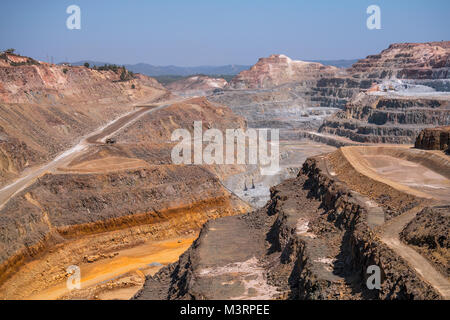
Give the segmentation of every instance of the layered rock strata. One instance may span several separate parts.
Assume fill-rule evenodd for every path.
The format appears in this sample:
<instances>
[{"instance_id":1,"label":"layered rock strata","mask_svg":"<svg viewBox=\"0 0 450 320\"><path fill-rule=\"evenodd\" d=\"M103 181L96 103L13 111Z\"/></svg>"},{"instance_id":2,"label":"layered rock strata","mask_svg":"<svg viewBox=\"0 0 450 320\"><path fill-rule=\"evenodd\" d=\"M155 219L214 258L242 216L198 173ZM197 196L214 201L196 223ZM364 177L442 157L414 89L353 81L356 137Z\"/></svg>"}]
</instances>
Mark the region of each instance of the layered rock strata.
<instances>
[{"instance_id":1,"label":"layered rock strata","mask_svg":"<svg viewBox=\"0 0 450 320\"><path fill-rule=\"evenodd\" d=\"M320 127L319 132L327 133L345 137L357 142L376 143L404 143L409 144L414 143L415 139L424 128L446 125L450 122L450 97L427 97L429 96L418 97L384 96L374 95L362 93L356 98L347 104L342 112L340 111L324 121L323 125ZM425 130L424 132L433 132Z\"/></svg>"},{"instance_id":2,"label":"layered rock strata","mask_svg":"<svg viewBox=\"0 0 450 320\"><path fill-rule=\"evenodd\" d=\"M120 79L120 71L91 69L83 66L77 67L49 64L26 57L3 53L0 58L0 186L16 178L26 169L46 162L77 143L84 136L121 115L131 111L136 104L145 103L154 103L168 98L171 94L154 79L138 74L124 82Z\"/></svg>"},{"instance_id":3,"label":"layered rock strata","mask_svg":"<svg viewBox=\"0 0 450 320\"><path fill-rule=\"evenodd\" d=\"M417 137L415 143L415 147L420 149L431 150L447 150L450 146L450 126L445 126L447 127L442 127L423 129Z\"/></svg>"},{"instance_id":4,"label":"layered rock strata","mask_svg":"<svg viewBox=\"0 0 450 320\"><path fill-rule=\"evenodd\" d=\"M423 299L439 299L439 295L433 288L422 280L408 264L380 241L375 232L368 227L367 218L370 209L365 198L328 174L322 157L307 159L297 178L287 180L271 190L271 199L265 208L243 216L218 219L205 225L199 237L187 252L183 254L178 262L164 268L153 277L148 277L143 289L136 295L136 299ZM367 269L371 264L381 267L383 278L381 289L369 290L366 285Z\"/></svg>"}]
</instances>

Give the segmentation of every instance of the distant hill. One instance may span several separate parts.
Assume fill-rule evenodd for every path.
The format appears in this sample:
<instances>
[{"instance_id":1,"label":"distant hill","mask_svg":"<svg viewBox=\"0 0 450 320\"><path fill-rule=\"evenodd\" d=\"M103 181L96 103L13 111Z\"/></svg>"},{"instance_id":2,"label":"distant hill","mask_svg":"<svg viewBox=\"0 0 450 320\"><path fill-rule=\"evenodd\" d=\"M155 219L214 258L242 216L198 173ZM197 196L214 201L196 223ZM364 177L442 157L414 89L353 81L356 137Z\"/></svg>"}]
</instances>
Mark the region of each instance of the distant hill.
<instances>
[{"instance_id":1,"label":"distant hill","mask_svg":"<svg viewBox=\"0 0 450 320\"><path fill-rule=\"evenodd\" d=\"M144 63L140 63L136 64L125 64L124 66L129 70L133 72L155 77L156 76L186 76L198 74L211 75L235 75L244 70L250 68L250 66L242 65L234 65L212 66L183 67L170 65L171 66L156 66ZM110 64L112 63L87 60L73 62L72 65L83 65L86 61L92 66L100 66L106 64Z\"/></svg>"}]
</instances>

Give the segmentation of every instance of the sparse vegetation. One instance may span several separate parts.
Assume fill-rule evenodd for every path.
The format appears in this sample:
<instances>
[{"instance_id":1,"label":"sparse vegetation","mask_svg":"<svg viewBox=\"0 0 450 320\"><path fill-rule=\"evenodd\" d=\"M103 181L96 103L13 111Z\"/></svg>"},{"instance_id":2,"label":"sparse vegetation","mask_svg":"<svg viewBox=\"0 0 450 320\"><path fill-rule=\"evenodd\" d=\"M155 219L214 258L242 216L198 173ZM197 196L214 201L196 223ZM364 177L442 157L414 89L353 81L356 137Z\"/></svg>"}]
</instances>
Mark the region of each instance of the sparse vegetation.
<instances>
[{"instance_id":1,"label":"sparse vegetation","mask_svg":"<svg viewBox=\"0 0 450 320\"><path fill-rule=\"evenodd\" d=\"M114 64L106 64L102 66L94 66L93 68L94 70L103 71L112 71L116 73L120 73L120 81L127 81L131 80L135 78L135 74L132 72L128 70L123 66L119 66Z\"/></svg>"},{"instance_id":2,"label":"sparse vegetation","mask_svg":"<svg viewBox=\"0 0 450 320\"><path fill-rule=\"evenodd\" d=\"M133 83L131 86L131 89L135 89L135 85Z\"/></svg>"},{"instance_id":3,"label":"sparse vegetation","mask_svg":"<svg viewBox=\"0 0 450 320\"><path fill-rule=\"evenodd\" d=\"M39 62L31 58L26 58L26 61L20 62L9 61L9 62L11 66L16 66L33 65L39 65ZM4 55L0 55L0 57L7 61L8 61L8 60L5 53Z\"/></svg>"},{"instance_id":4,"label":"sparse vegetation","mask_svg":"<svg viewBox=\"0 0 450 320\"><path fill-rule=\"evenodd\" d=\"M121 81L125 81L127 75L126 70L127 69L123 69L120 75L120 79Z\"/></svg>"},{"instance_id":5,"label":"sparse vegetation","mask_svg":"<svg viewBox=\"0 0 450 320\"><path fill-rule=\"evenodd\" d=\"M67 68L64 68L63 71L64 74L66 74L68 70Z\"/></svg>"},{"instance_id":6,"label":"sparse vegetation","mask_svg":"<svg viewBox=\"0 0 450 320\"><path fill-rule=\"evenodd\" d=\"M84 65L87 69L88 68L90 67L90 64L87 62L85 62Z\"/></svg>"},{"instance_id":7,"label":"sparse vegetation","mask_svg":"<svg viewBox=\"0 0 450 320\"><path fill-rule=\"evenodd\" d=\"M134 79L134 73L130 71L129 71L124 67L122 67L122 70L120 76L120 80L123 81L128 81Z\"/></svg>"},{"instance_id":8,"label":"sparse vegetation","mask_svg":"<svg viewBox=\"0 0 450 320\"><path fill-rule=\"evenodd\" d=\"M120 67L114 64L106 64L102 66L94 66L94 69L100 71L104 71L111 70L117 73Z\"/></svg>"}]
</instances>

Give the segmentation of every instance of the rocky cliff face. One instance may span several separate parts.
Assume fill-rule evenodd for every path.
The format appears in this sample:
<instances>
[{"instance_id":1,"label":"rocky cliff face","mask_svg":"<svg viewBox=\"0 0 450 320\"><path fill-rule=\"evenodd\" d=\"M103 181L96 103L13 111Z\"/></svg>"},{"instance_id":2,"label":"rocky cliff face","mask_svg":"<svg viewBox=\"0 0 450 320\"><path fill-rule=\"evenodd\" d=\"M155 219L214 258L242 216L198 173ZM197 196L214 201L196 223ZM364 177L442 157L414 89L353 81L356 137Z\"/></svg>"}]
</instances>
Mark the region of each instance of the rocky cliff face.
<instances>
[{"instance_id":1,"label":"rocky cliff face","mask_svg":"<svg viewBox=\"0 0 450 320\"><path fill-rule=\"evenodd\" d=\"M362 93L351 101L347 103L343 111L340 111L331 117L325 120L319 131L322 132L346 137L358 142L383 143L413 143L421 130L428 127L433 127L437 125L447 125L450 121L450 98L443 96L432 97L428 96L417 97L397 96L387 96L366 94Z\"/></svg>"},{"instance_id":2,"label":"rocky cliff face","mask_svg":"<svg viewBox=\"0 0 450 320\"><path fill-rule=\"evenodd\" d=\"M171 150L174 144L171 140L171 131L181 128L191 130L195 121L202 121L205 129L213 127L223 130L230 128L245 128L245 121L234 114L225 106L210 103L204 98L196 98L176 103L143 116L113 136L114 144L95 143L66 166L42 176L30 186L11 198L0 211L0 283L0 296L13 297L22 297L20 291L22 287L38 288L53 285L65 277L64 271L66 266L58 264L49 269L42 263L36 263L35 286L27 273L27 279L15 279L15 273L23 264L38 257L46 251L63 244L76 253L69 259L64 258L64 263L74 264L81 263L87 252L102 254L113 247L131 247L150 239L198 231L207 220L246 212L251 208L222 185L220 178L245 170L242 166L229 165L224 168L212 165L173 165L171 158ZM100 235L95 241L75 250L70 248L70 241L91 235ZM117 234L107 236L111 231Z\"/></svg>"},{"instance_id":3,"label":"rocky cliff face","mask_svg":"<svg viewBox=\"0 0 450 320\"><path fill-rule=\"evenodd\" d=\"M367 224L368 207L366 199L329 175L321 157L307 160L297 178L287 180L271 190L271 199L264 209L239 217L228 217L212 221L205 225L199 237L187 252L183 254L178 262L164 268L153 277L148 278L144 287L134 298L141 299L350 299L438 299L439 295L412 270L410 266L381 242ZM367 269L371 264L380 266L383 276L381 289L370 290L366 287ZM221 252L215 249L220 246Z\"/></svg>"},{"instance_id":4,"label":"rocky cliff face","mask_svg":"<svg viewBox=\"0 0 450 320\"><path fill-rule=\"evenodd\" d=\"M423 129L417 137L415 143L415 147L420 149L431 150L447 150L450 146L450 126L445 126L447 127L442 127Z\"/></svg>"},{"instance_id":5,"label":"rocky cliff face","mask_svg":"<svg viewBox=\"0 0 450 320\"><path fill-rule=\"evenodd\" d=\"M443 41L439 42L419 43L403 43L393 44L379 54L370 56L355 63L348 71L358 77L364 78L375 79L395 78L400 79L449 79L450 75L449 71L450 67L449 57L450 53L450 41Z\"/></svg>"},{"instance_id":6,"label":"rocky cliff face","mask_svg":"<svg viewBox=\"0 0 450 320\"><path fill-rule=\"evenodd\" d=\"M322 133L338 135L359 142L411 143L423 128L449 124L448 106L449 96L445 92L450 90L448 76L449 67L448 62L450 42L443 42L394 44L379 54L360 60L352 67L344 70L293 60L283 55L273 55L267 58L262 58L250 69L242 72L233 79L225 90L212 95L210 99L230 106L234 111L247 119L250 126L261 127L276 127L284 129L286 137L292 137L295 131L314 130L321 126L323 120L338 109L344 110L326 120L320 129Z\"/></svg>"},{"instance_id":7,"label":"rocky cliff face","mask_svg":"<svg viewBox=\"0 0 450 320\"><path fill-rule=\"evenodd\" d=\"M440 272L448 277L450 276L450 244L448 232L450 228L450 206L446 205L441 206L428 207L419 212L415 218L405 227L401 234L401 239L410 245L414 246L418 251L430 260L430 261Z\"/></svg>"},{"instance_id":8,"label":"rocky cliff face","mask_svg":"<svg viewBox=\"0 0 450 320\"><path fill-rule=\"evenodd\" d=\"M316 87L312 89L312 100L320 102L322 106L331 106L343 108L345 104L362 91L387 90L395 88L392 84L382 85L389 80L402 79L402 86L406 87L409 84L416 88L440 91L450 91L449 83L450 71L449 59L450 51L450 40L440 42L418 43L405 43L393 44L378 54L372 55L360 60L350 68L333 77L326 77L319 80Z\"/></svg>"}]
</instances>

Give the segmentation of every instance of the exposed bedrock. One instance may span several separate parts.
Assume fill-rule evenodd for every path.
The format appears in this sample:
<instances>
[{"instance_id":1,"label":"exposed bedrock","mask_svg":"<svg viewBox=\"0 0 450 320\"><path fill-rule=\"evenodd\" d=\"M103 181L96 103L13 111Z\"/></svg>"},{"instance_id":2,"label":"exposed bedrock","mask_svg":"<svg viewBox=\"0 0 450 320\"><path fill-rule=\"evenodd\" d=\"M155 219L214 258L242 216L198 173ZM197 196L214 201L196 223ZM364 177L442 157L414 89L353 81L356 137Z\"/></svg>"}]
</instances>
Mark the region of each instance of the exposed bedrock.
<instances>
[{"instance_id":1,"label":"exposed bedrock","mask_svg":"<svg viewBox=\"0 0 450 320\"><path fill-rule=\"evenodd\" d=\"M445 93L450 83L448 78L450 46L448 42L394 44L380 53L360 60L348 69L325 68L319 65L292 60L282 55L273 55L268 58L262 58L249 70L243 71L231 81L229 86L214 93L208 99L229 105L237 113L247 119L250 127L281 127L287 138L296 129L316 130L326 117L340 109L345 110L328 118L319 131L346 137L357 142L392 143L411 143L423 128L450 124L449 98Z\"/></svg>"},{"instance_id":2,"label":"exposed bedrock","mask_svg":"<svg viewBox=\"0 0 450 320\"><path fill-rule=\"evenodd\" d=\"M133 106L143 103L155 103L169 98L171 94L154 79L146 76L137 74L125 81L120 80L120 70L94 70L83 66L77 67L49 64L18 55L3 53L0 57L0 185L3 185L18 177L24 169L45 163L76 144L81 138L123 114L133 110Z\"/></svg>"},{"instance_id":3,"label":"exposed bedrock","mask_svg":"<svg viewBox=\"0 0 450 320\"><path fill-rule=\"evenodd\" d=\"M415 147L420 149L431 150L447 150L450 146L450 126L445 126L447 127L428 128L421 131L417 138L415 142Z\"/></svg>"},{"instance_id":4,"label":"exposed bedrock","mask_svg":"<svg viewBox=\"0 0 450 320\"><path fill-rule=\"evenodd\" d=\"M342 76L338 78L323 78L317 81L316 83L307 94L308 97L312 104L324 107L340 108L340 109L344 108L348 101L350 100L360 92L369 89L374 82L370 80L352 78L348 74L347 77Z\"/></svg>"},{"instance_id":5,"label":"exposed bedrock","mask_svg":"<svg viewBox=\"0 0 450 320\"><path fill-rule=\"evenodd\" d=\"M159 165L105 174L47 174L40 178L36 182L9 201L0 211L0 261L1 265L0 276L2 281L10 275L24 262L32 258L45 249L71 238L105 231L129 228L139 225L150 225L185 216L187 220L196 219L197 228L209 219L226 215L246 212L248 206L223 188L217 177L199 166L170 166Z\"/></svg>"},{"instance_id":6,"label":"exposed bedrock","mask_svg":"<svg viewBox=\"0 0 450 320\"><path fill-rule=\"evenodd\" d=\"M293 60L282 54L274 54L266 58L260 58L257 63L248 70L244 70L231 80L228 87L232 89L258 89L275 87L283 84L315 79L328 76L332 76L339 72L338 68L330 66L326 66L319 63Z\"/></svg>"},{"instance_id":7,"label":"exposed bedrock","mask_svg":"<svg viewBox=\"0 0 450 320\"><path fill-rule=\"evenodd\" d=\"M312 102L318 103L322 106L344 108L347 103L360 92L372 89L390 79L402 79L404 84L415 85L420 87L438 91L449 91L450 63L449 65L450 41L419 43L405 43L393 44L379 54L369 56L356 62L353 66L332 76L326 76L318 80L315 86L311 87L310 98Z\"/></svg>"},{"instance_id":8,"label":"exposed bedrock","mask_svg":"<svg viewBox=\"0 0 450 320\"><path fill-rule=\"evenodd\" d=\"M450 65L448 57L450 53L450 41L443 41L439 42L417 43L401 43L393 44L379 54L371 55L364 59L360 60L351 67L349 71L359 75L359 77L372 79L381 78L414 79L448 79L450 75L449 71Z\"/></svg>"},{"instance_id":9,"label":"exposed bedrock","mask_svg":"<svg viewBox=\"0 0 450 320\"><path fill-rule=\"evenodd\" d=\"M359 142L384 143L413 143L422 129L429 127L433 127L450 123L450 100L445 97L437 98L427 97L417 98L393 96L382 96L366 94L361 94L346 105L343 111L342 110L325 120L319 131L325 133L334 134L352 139Z\"/></svg>"},{"instance_id":10,"label":"exposed bedrock","mask_svg":"<svg viewBox=\"0 0 450 320\"><path fill-rule=\"evenodd\" d=\"M181 128L191 130L194 121L203 121L204 129L214 127L220 129L245 127L245 121L231 112L227 107L209 103L204 97L174 104L144 115L114 135L114 144L95 143L89 146L88 151L77 155L70 163L40 177L27 188L13 196L0 210L0 283L14 278L19 267L32 260L38 260L50 251L66 244L70 253L70 243L88 236L101 234L94 243L87 241L85 247L78 249L77 254L38 274L40 285L51 286L53 278L64 279L66 266L82 261L86 252L97 255L112 247L135 246L146 240L174 236L188 232L197 232L207 220L228 215L240 214L248 211L251 207L225 188L219 179L245 170L245 166L233 165L226 166L202 165L174 165L171 159L171 151L174 144L170 139L173 130ZM0 288L0 296L18 297L20 286L34 286L17 279ZM104 236L116 232L116 236Z\"/></svg>"},{"instance_id":11,"label":"exposed bedrock","mask_svg":"<svg viewBox=\"0 0 450 320\"><path fill-rule=\"evenodd\" d=\"M410 266L381 242L375 232L368 227L367 216L371 209L367 204L367 199L361 195L348 189L344 183L338 181L327 174L321 157L307 159L297 178L289 179L271 189L271 199L265 207L243 216L227 217L208 222L203 228L199 237L187 252L183 254L178 262L164 268L152 277L148 277L144 287L134 298L140 299L335 299L439 299L439 295L413 271ZM380 266L382 273L381 289L369 290L366 285L367 268L372 265Z\"/></svg>"},{"instance_id":12,"label":"exposed bedrock","mask_svg":"<svg viewBox=\"0 0 450 320\"><path fill-rule=\"evenodd\" d=\"M450 278L450 245L448 232L450 229L450 205L440 205L442 206L427 207L417 214L415 218L406 226L400 235L402 240L411 245L424 256L429 259L432 264L443 274Z\"/></svg>"},{"instance_id":13,"label":"exposed bedrock","mask_svg":"<svg viewBox=\"0 0 450 320\"><path fill-rule=\"evenodd\" d=\"M309 81L299 83L282 85L278 87L254 90L228 90L216 93L208 97L208 100L221 103L228 106L237 114L243 117L247 120L248 127L255 128L276 128L280 129L280 139L292 139L292 133L300 129L307 129L316 130L321 124L323 120L338 110L329 106L323 107L318 103L311 103L308 96L312 86L314 86L313 82Z\"/></svg>"}]
</instances>

